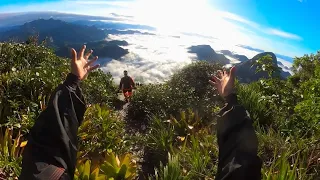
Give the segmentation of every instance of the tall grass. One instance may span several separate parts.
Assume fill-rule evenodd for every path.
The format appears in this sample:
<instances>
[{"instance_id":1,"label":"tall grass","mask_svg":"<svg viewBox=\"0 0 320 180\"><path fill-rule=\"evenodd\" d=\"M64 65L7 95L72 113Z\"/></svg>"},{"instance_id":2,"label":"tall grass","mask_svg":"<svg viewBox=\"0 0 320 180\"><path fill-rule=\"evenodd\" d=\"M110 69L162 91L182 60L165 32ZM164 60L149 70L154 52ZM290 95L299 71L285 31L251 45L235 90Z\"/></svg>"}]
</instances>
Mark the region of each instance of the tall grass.
<instances>
[{"instance_id":1,"label":"tall grass","mask_svg":"<svg viewBox=\"0 0 320 180\"><path fill-rule=\"evenodd\" d=\"M183 177L183 170L181 169L178 156L172 156L169 152L168 157L168 161L167 165L163 165L161 162L159 169L155 169L155 176L153 177L149 177L150 180L152 179L161 180L184 180L187 178Z\"/></svg>"},{"instance_id":2,"label":"tall grass","mask_svg":"<svg viewBox=\"0 0 320 180\"><path fill-rule=\"evenodd\" d=\"M270 125L272 122L272 112L270 108L267 105L266 101L264 101L263 96L259 90L259 86L255 83L250 83L252 84L239 84L237 87L237 91L239 102L246 108L249 113L252 120L261 125Z\"/></svg>"}]
</instances>

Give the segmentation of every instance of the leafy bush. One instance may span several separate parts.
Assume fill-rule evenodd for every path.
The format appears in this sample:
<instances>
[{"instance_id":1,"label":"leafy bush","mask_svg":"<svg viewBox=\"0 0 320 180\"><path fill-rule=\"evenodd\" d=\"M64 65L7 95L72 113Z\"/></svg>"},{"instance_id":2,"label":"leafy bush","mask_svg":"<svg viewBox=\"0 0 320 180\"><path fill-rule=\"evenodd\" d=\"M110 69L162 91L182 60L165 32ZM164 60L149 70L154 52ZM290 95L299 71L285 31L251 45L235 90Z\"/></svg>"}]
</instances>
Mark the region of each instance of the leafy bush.
<instances>
[{"instance_id":1,"label":"leafy bush","mask_svg":"<svg viewBox=\"0 0 320 180\"><path fill-rule=\"evenodd\" d=\"M113 105L113 104L117 99L116 88L113 82L113 79L111 74L109 73L105 74L102 70L98 69L99 70L90 73L88 77L81 85L83 93L88 104L104 104Z\"/></svg>"},{"instance_id":2,"label":"leafy bush","mask_svg":"<svg viewBox=\"0 0 320 180\"><path fill-rule=\"evenodd\" d=\"M96 156L108 150L113 150L117 152L123 152L125 146L123 138L124 134L124 124L117 113L112 111L111 109L106 106L92 105L87 110L85 114L83 122L79 128L78 135L80 139L79 143L80 151L82 155Z\"/></svg>"},{"instance_id":3,"label":"leafy bush","mask_svg":"<svg viewBox=\"0 0 320 180\"><path fill-rule=\"evenodd\" d=\"M200 129L203 125L202 120L197 112L193 112L193 111L189 109L188 111L181 111L179 117L177 118L171 116L169 121L172 125L174 128L175 134L179 136L180 137L185 137L191 135L200 130Z\"/></svg>"},{"instance_id":4,"label":"leafy bush","mask_svg":"<svg viewBox=\"0 0 320 180\"><path fill-rule=\"evenodd\" d=\"M18 125L26 123L28 127L32 126L33 118L38 116L40 112L48 101L51 93L56 86L62 81L61 77L65 77L68 71L68 61L65 59L59 58L52 53L49 49L39 46L8 43L0 43L0 59L3 63L0 68L0 86L3 88L0 88L0 123L6 123L10 117L15 120L11 125ZM31 121L29 126L27 122L23 122L22 116L27 115L29 116Z\"/></svg>"},{"instance_id":5,"label":"leafy bush","mask_svg":"<svg viewBox=\"0 0 320 180\"><path fill-rule=\"evenodd\" d=\"M204 62L199 62L188 65L174 75L171 80L163 84L157 84L142 86L139 90L133 97L128 110L128 119L138 124L142 122L147 123L151 116L155 115L159 116L172 115L179 115L179 111L190 108L198 111L205 120L211 121L212 115L212 109L221 103L221 98L212 90L212 86L208 82L211 76L219 67L218 65L211 64Z\"/></svg>"},{"instance_id":6,"label":"leafy bush","mask_svg":"<svg viewBox=\"0 0 320 180\"><path fill-rule=\"evenodd\" d=\"M80 160L77 162L77 166L75 171L75 175L74 179L77 180L112 180L129 180L133 179L137 176L136 171L136 166L135 161L134 163L130 154L124 154L119 157L115 153L111 152L106 152L104 157L102 157L99 159L92 160L86 159Z\"/></svg>"},{"instance_id":7,"label":"leafy bush","mask_svg":"<svg viewBox=\"0 0 320 180\"><path fill-rule=\"evenodd\" d=\"M320 174L318 170L320 166L316 159L320 158L320 151L316 149L320 147L318 140L306 139L302 139L292 136L288 136L286 137L282 134L271 129L266 130L258 129L257 134L259 142L259 155L262 160L264 164L262 172L266 179L272 179L277 177L281 175L287 177L288 175L292 175L294 179L310 179L312 177L316 177Z\"/></svg>"},{"instance_id":8,"label":"leafy bush","mask_svg":"<svg viewBox=\"0 0 320 180\"><path fill-rule=\"evenodd\" d=\"M210 64L204 61L200 61L200 62L193 63L187 66L186 66L179 71L174 74L168 83L172 88L177 88L174 90L183 92L186 91L191 90L194 96L201 98L208 94L208 91L211 95L211 91L212 87L211 87L208 82L211 78L212 75L216 73L217 69L218 71L222 67L216 64Z\"/></svg>"},{"instance_id":9,"label":"leafy bush","mask_svg":"<svg viewBox=\"0 0 320 180\"><path fill-rule=\"evenodd\" d=\"M263 178L261 179L266 180L273 179L282 180L286 180L305 179L309 179L311 178L307 178L305 172L306 172L305 169L299 168L301 169L298 169L299 163L297 158L295 163L294 161L294 164L290 164L287 160L288 156L287 154L283 154L283 155L279 157L280 158L273 161L271 166L268 170L262 169Z\"/></svg>"},{"instance_id":10,"label":"leafy bush","mask_svg":"<svg viewBox=\"0 0 320 180\"><path fill-rule=\"evenodd\" d=\"M105 174L100 173L100 166L96 164L92 163L92 161L88 160L83 161L85 162L79 163L78 163L76 167L74 176L74 180L104 180L108 178L104 175Z\"/></svg>"},{"instance_id":11,"label":"leafy bush","mask_svg":"<svg viewBox=\"0 0 320 180\"><path fill-rule=\"evenodd\" d=\"M242 84L238 85L237 90L239 102L244 106L249 113L253 121L257 121L260 125L271 125L272 121L272 111L263 97L264 97L259 88L259 87L257 83L254 83L250 84Z\"/></svg>"},{"instance_id":12,"label":"leafy bush","mask_svg":"<svg viewBox=\"0 0 320 180\"><path fill-rule=\"evenodd\" d=\"M0 92L0 124L7 123L10 118L11 120L10 125L20 126L22 124L26 126L28 130L32 125L34 120L45 107L53 91L65 78L70 71L69 68L69 60L58 57L49 49L45 47L32 44L4 43L0 43L0 61L3 62L0 66ZM115 93L115 88L112 82L112 76L109 74L104 74L101 70L91 73L91 74L86 81L81 84L81 86L84 91L84 95L89 103L98 103L112 104L116 97ZM28 116L27 120L31 122L25 122L22 116Z\"/></svg>"},{"instance_id":13,"label":"leafy bush","mask_svg":"<svg viewBox=\"0 0 320 180\"><path fill-rule=\"evenodd\" d=\"M198 112L204 120L211 121L213 117L212 114L212 109L216 106L222 104L221 98L217 94L217 92L213 91L213 87L207 82L211 79L211 76L217 72L217 70L221 69L221 66L203 61L200 61L186 66L172 76L172 77L168 82L171 92L170 97L171 103L171 107L177 111L169 114L178 115L180 109L185 109L190 108Z\"/></svg>"},{"instance_id":14,"label":"leafy bush","mask_svg":"<svg viewBox=\"0 0 320 180\"><path fill-rule=\"evenodd\" d=\"M136 170L136 166L135 162L132 161L130 154L125 154L119 157L113 153L106 153L106 159L101 166L101 171L106 174L106 176L110 179L121 180L125 179L126 180L130 180L134 179L137 175Z\"/></svg>"},{"instance_id":15,"label":"leafy bush","mask_svg":"<svg viewBox=\"0 0 320 180\"><path fill-rule=\"evenodd\" d=\"M185 176L191 179L199 179L206 177L210 174L212 176L215 171L215 160L217 159L218 147L212 144L217 141L213 138L211 126L205 126L201 125L201 120L194 111L189 110L188 112L182 111L181 110L179 119L172 116L168 121L160 118L154 117L150 126L147 136L144 160L144 172L148 174L154 174L153 169L156 168L161 168L161 164L166 164L168 159L167 155L168 153L179 156L179 162L181 167L186 171Z\"/></svg>"},{"instance_id":16,"label":"leafy bush","mask_svg":"<svg viewBox=\"0 0 320 180\"><path fill-rule=\"evenodd\" d=\"M154 117L151 124L145 140L146 146L144 150L144 154L143 158L144 160L142 166L143 171L145 175L149 174L153 174L154 170L155 167L159 167L160 161L164 164L168 163L167 162L167 156L168 152L173 152L173 145L176 141L173 126L159 118L155 117Z\"/></svg>"},{"instance_id":17,"label":"leafy bush","mask_svg":"<svg viewBox=\"0 0 320 180\"><path fill-rule=\"evenodd\" d=\"M171 105L169 103L169 99L172 98L168 96L169 92L169 88L167 85L163 84L149 84L151 85L146 85L139 88L139 91L136 92L132 98L130 103L128 107L128 121L130 121L131 126L135 127L136 126L140 127L140 124L147 124L150 117L155 115L163 115L163 113L167 110L171 108Z\"/></svg>"},{"instance_id":18,"label":"leafy bush","mask_svg":"<svg viewBox=\"0 0 320 180\"><path fill-rule=\"evenodd\" d=\"M181 169L178 156L173 156L169 154L168 157L168 164L164 166L161 162L159 169L156 169L155 172L155 176L149 176L149 179L164 180L182 180L187 179L183 177L183 172Z\"/></svg>"},{"instance_id":19,"label":"leafy bush","mask_svg":"<svg viewBox=\"0 0 320 180\"><path fill-rule=\"evenodd\" d=\"M181 165L185 171L185 176L189 179L207 179L214 176L216 174L217 156L214 155L213 151L217 151L217 149L212 149L212 147L207 145L205 142L201 142L200 136L192 135L189 139L184 148L179 152L180 162ZM214 142L210 142L208 143L212 143Z\"/></svg>"}]
</instances>

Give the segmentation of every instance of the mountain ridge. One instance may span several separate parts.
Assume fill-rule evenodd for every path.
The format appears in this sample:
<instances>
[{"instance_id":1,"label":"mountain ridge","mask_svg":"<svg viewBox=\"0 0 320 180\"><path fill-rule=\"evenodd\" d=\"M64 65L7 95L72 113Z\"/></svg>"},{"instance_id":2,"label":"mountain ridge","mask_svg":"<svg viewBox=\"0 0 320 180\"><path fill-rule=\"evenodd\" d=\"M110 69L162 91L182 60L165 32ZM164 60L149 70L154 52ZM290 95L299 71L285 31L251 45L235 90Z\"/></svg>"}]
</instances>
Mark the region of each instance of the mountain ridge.
<instances>
[{"instance_id":1,"label":"mountain ridge","mask_svg":"<svg viewBox=\"0 0 320 180\"><path fill-rule=\"evenodd\" d=\"M38 43L43 42L41 41L46 40L46 45L54 49L57 55L64 57L68 57L70 55L69 50L71 47L80 48L82 44L90 44L92 49L95 50L95 55L102 57L107 57L111 58L118 59L127 54L129 51L119 46L125 46L129 44L127 42L113 41L109 41L103 40L107 37L107 33L105 31L93 26L81 25L71 23L60 20L51 19L47 20L43 19L28 22L12 30L9 30L5 32L0 34L0 41L7 41L12 40L18 42L26 42L30 36L37 36Z\"/></svg>"},{"instance_id":2,"label":"mountain ridge","mask_svg":"<svg viewBox=\"0 0 320 180\"><path fill-rule=\"evenodd\" d=\"M277 59L276 55L272 52L261 52L263 53L259 53L252 58L247 61L239 63L240 64L235 65L237 70L236 71L236 75L239 79L240 82L244 83L248 83L259 80L261 78L267 78L269 77L267 72L256 72L257 68L257 65L255 65L255 62L259 59L263 57L268 55L271 56L273 65L279 68ZM282 78L286 78L291 75L290 73L282 70L282 68L281 67L280 73L280 77Z\"/></svg>"},{"instance_id":3,"label":"mountain ridge","mask_svg":"<svg viewBox=\"0 0 320 180\"><path fill-rule=\"evenodd\" d=\"M197 55L198 60L205 60L214 63L219 63L223 65L231 63L229 62L231 61L222 54L219 54L214 51L214 49L212 49L210 45L195 45L189 47L188 50L189 53L193 53Z\"/></svg>"},{"instance_id":4,"label":"mountain ridge","mask_svg":"<svg viewBox=\"0 0 320 180\"><path fill-rule=\"evenodd\" d=\"M237 59L241 62L234 65L237 67L236 76L239 78L240 82L247 83L258 80L258 79L263 78L268 78L268 73L266 72L256 72L257 67L255 64L256 61L262 57L268 55L270 55L272 59L272 63L278 68L279 67L278 62L276 55L272 52L263 52L256 54L253 58L249 59L244 55L234 54L231 51L227 50L221 50L221 54L216 53L214 49L212 49L210 45L196 45L194 46L190 46L188 52L196 54L198 60L203 60L207 61L211 63L220 63L221 65L225 65L230 64L230 60L224 55ZM280 74L281 78L286 78L291 75L290 73L285 71L281 68Z\"/></svg>"}]
</instances>

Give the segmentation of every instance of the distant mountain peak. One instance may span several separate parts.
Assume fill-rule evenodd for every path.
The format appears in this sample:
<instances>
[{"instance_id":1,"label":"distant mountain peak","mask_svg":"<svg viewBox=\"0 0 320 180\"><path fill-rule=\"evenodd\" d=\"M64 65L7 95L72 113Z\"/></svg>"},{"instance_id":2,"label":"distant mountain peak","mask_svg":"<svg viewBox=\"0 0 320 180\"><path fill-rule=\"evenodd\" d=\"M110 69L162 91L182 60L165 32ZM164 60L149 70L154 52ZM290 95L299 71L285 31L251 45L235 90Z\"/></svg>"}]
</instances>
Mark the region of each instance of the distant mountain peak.
<instances>
[{"instance_id":1,"label":"distant mountain peak","mask_svg":"<svg viewBox=\"0 0 320 180\"><path fill-rule=\"evenodd\" d=\"M229 50L221 50L220 52L225 55L233 58L239 60L237 61L244 62L250 60L244 55L235 54Z\"/></svg>"},{"instance_id":2,"label":"distant mountain peak","mask_svg":"<svg viewBox=\"0 0 320 180\"><path fill-rule=\"evenodd\" d=\"M236 65L237 68L236 75L239 79L240 82L248 83L250 82L259 80L261 78L268 78L268 73L266 72L256 72L257 67L255 64L256 61L261 58L267 55L269 55L272 57L272 61L275 66L279 68L278 63L276 55L272 52L263 52L254 56L254 57L247 61L240 63ZM286 72L282 70L280 71L280 75L282 78L286 78L291 75L289 72Z\"/></svg>"},{"instance_id":3,"label":"distant mountain peak","mask_svg":"<svg viewBox=\"0 0 320 180\"><path fill-rule=\"evenodd\" d=\"M277 59L276 55L272 52L264 52L260 53L256 55L251 59L254 61L255 61L263 57L268 55L272 57L273 63L277 65Z\"/></svg>"},{"instance_id":4,"label":"distant mountain peak","mask_svg":"<svg viewBox=\"0 0 320 180\"><path fill-rule=\"evenodd\" d=\"M219 54L214 51L214 49L212 49L210 45L196 45L188 48L190 50L187 52L191 53L195 53L197 55L197 59L200 60L205 60L209 62L219 63L223 65L229 64L230 62L231 61L222 54Z\"/></svg>"}]
</instances>

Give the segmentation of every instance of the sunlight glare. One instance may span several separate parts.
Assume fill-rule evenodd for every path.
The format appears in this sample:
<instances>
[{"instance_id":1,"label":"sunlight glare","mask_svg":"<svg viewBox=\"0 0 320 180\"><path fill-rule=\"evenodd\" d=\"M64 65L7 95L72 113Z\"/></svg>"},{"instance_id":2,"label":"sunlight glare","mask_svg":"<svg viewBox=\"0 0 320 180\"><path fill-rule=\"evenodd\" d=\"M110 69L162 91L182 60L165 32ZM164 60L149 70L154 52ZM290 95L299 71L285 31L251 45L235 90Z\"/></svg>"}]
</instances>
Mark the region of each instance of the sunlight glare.
<instances>
[{"instance_id":1,"label":"sunlight glare","mask_svg":"<svg viewBox=\"0 0 320 180\"><path fill-rule=\"evenodd\" d=\"M243 28L238 26L231 22L227 21L219 11L214 9L208 0L136 0L129 9L132 9L130 13L134 16L136 21L141 23L150 25L156 27L158 31L164 34L174 34L180 32L189 32L204 35L214 36L216 38L223 39L226 43L230 43L234 44L246 41L251 38L246 37L241 31Z\"/></svg>"}]
</instances>

